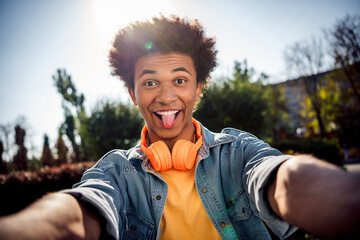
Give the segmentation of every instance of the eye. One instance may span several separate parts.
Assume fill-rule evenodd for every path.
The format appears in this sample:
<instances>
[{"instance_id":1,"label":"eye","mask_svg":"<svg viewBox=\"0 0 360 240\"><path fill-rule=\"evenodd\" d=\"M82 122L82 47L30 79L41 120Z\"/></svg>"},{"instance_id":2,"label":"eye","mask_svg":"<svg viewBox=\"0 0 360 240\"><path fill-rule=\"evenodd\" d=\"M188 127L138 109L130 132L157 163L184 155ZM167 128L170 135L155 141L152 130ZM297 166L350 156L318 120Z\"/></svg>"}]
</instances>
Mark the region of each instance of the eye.
<instances>
[{"instance_id":1,"label":"eye","mask_svg":"<svg viewBox=\"0 0 360 240\"><path fill-rule=\"evenodd\" d=\"M185 79L179 78L180 79L176 79L175 82L178 84L183 84L187 81Z\"/></svg>"},{"instance_id":2,"label":"eye","mask_svg":"<svg viewBox=\"0 0 360 240\"><path fill-rule=\"evenodd\" d=\"M155 82L153 81L146 81L145 83L144 81L144 85L150 87L155 85Z\"/></svg>"}]
</instances>

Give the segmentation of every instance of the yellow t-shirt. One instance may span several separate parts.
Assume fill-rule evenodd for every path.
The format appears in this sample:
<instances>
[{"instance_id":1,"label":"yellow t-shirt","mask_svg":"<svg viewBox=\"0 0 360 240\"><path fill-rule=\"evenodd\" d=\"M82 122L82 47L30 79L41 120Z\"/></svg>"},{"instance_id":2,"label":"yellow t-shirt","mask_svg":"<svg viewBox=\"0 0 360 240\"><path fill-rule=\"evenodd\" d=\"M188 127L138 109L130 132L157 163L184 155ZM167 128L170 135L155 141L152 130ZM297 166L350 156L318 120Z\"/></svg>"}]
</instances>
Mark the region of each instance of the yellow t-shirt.
<instances>
[{"instance_id":1,"label":"yellow t-shirt","mask_svg":"<svg viewBox=\"0 0 360 240\"><path fill-rule=\"evenodd\" d=\"M184 240L185 239L221 239L221 238L208 216L197 191L195 183L195 166L191 170L183 171L172 169L160 172L161 175L168 185L168 194L161 222L161 239L171 240L176 239Z\"/></svg>"}]
</instances>

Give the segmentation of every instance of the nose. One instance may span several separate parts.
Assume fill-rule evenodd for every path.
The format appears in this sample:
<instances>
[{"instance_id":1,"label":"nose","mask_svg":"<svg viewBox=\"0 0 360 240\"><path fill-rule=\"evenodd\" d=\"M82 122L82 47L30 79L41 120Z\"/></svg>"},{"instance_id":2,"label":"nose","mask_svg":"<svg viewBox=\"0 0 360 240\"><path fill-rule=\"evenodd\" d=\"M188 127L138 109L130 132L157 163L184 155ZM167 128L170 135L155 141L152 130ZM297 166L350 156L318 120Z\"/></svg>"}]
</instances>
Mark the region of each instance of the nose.
<instances>
[{"instance_id":1,"label":"nose","mask_svg":"<svg viewBox=\"0 0 360 240\"><path fill-rule=\"evenodd\" d=\"M174 90L174 89L170 88L172 87L168 85L164 85L160 87L158 94L157 99L156 99L158 103L165 105L167 105L173 102L176 98L176 94Z\"/></svg>"}]
</instances>

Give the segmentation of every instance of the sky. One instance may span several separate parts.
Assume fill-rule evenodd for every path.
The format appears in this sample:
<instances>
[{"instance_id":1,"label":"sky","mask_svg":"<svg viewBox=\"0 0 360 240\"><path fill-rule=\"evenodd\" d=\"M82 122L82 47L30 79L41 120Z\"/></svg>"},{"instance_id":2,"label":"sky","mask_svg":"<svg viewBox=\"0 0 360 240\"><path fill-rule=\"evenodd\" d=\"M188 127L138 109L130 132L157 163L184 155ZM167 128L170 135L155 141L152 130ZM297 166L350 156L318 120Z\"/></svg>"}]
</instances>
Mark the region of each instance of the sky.
<instances>
[{"instance_id":1,"label":"sky","mask_svg":"<svg viewBox=\"0 0 360 240\"><path fill-rule=\"evenodd\" d=\"M88 114L97 102L104 98L125 102L129 101L128 94L121 81L112 75L107 58L111 43L118 30L137 20L149 20L154 16L174 14L191 19L198 19L205 29L207 36L216 36L218 55L218 66L212 75L214 80L221 76L231 76L234 62L247 59L248 65L257 71L266 73L272 82L284 81L292 77L286 67L283 55L286 48L298 41L303 41L322 34L323 29L328 29L335 24L336 20L342 18L347 14L360 14L360 0L305 0L301 1L287 0L259 0L255 1L235 0L129 0L0 0L0 125L12 124L22 117L25 121L27 131L26 144L38 158L41 153L44 133L49 136L51 147L55 144L59 127L64 120L63 111L61 107L61 96L57 93L52 77L58 68L66 69L79 91L85 95L85 106Z\"/></svg>"}]
</instances>

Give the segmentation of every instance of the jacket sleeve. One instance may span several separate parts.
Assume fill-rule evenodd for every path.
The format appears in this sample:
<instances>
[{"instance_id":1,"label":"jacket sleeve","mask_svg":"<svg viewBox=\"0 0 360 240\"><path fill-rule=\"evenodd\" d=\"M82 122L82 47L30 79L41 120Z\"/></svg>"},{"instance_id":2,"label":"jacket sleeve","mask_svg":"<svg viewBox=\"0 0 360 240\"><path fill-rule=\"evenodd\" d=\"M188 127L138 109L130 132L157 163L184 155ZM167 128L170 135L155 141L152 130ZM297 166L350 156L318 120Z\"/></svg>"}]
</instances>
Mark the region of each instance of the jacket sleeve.
<instances>
[{"instance_id":1,"label":"jacket sleeve","mask_svg":"<svg viewBox=\"0 0 360 240\"><path fill-rule=\"evenodd\" d=\"M278 217L273 211L268 203L266 190L272 176L276 173L278 168L283 162L292 157L291 155L282 155L281 152L273 148L269 145L261 140L258 139L250 134L246 134L248 135L242 139L242 148L245 165L242 180L250 199L250 204L259 212L260 216L265 223L271 230L275 234L281 239L285 239L295 232L297 228L290 225Z\"/></svg>"},{"instance_id":2,"label":"jacket sleeve","mask_svg":"<svg viewBox=\"0 0 360 240\"><path fill-rule=\"evenodd\" d=\"M121 231L119 222L124 220L118 214L121 210L126 194L125 190L119 188L114 177L113 177L116 172L116 168L114 163L105 161L107 159L102 159L93 167L85 172L80 182L74 185L72 189L63 190L62 192L72 195L79 201L90 207L93 212L98 216L102 226L102 237L109 239L118 239Z\"/></svg>"}]
</instances>

